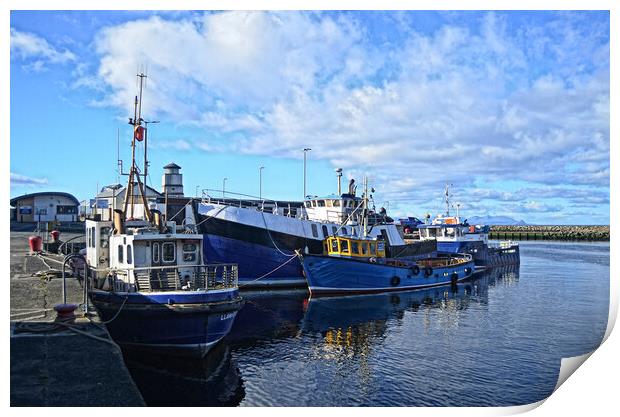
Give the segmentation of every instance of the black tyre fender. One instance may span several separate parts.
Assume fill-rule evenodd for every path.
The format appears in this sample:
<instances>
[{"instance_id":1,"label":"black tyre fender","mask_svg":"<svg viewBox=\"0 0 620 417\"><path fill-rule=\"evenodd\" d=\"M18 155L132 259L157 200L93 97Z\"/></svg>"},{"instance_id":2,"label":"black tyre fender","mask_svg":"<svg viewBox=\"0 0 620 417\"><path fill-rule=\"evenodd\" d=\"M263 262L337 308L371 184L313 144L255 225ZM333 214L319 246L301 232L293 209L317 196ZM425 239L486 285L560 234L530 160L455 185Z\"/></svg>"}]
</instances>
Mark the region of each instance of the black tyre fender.
<instances>
[{"instance_id":1,"label":"black tyre fender","mask_svg":"<svg viewBox=\"0 0 620 417\"><path fill-rule=\"evenodd\" d=\"M433 268L429 266L428 266L424 268L424 274L426 277L430 277L433 273Z\"/></svg>"},{"instance_id":2,"label":"black tyre fender","mask_svg":"<svg viewBox=\"0 0 620 417\"><path fill-rule=\"evenodd\" d=\"M411 269L412 274L416 276L419 275L420 271L420 269L418 265L414 265Z\"/></svg>"},{"instance_id":3,"label":"black tyre fender","mask_svg":"<svg viewBox=\"0 0 620 417\"><path fill-rule=\"evenodd\" d=\"M392 277L390 282L392 286L398 286L400 283L400 277L395 275L395 276Z\"/></svg>"}]
</instances>

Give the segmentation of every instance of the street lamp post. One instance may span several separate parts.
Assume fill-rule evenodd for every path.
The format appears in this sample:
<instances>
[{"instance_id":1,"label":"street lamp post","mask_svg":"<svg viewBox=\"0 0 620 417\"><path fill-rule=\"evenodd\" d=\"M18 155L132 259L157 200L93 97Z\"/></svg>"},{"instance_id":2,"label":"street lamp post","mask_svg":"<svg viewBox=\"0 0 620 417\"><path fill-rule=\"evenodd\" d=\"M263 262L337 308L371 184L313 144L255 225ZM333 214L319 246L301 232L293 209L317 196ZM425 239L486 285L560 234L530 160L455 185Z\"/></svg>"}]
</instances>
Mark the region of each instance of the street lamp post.
<instances>
[{"instance_id":1,"label":"street lamp post","mask_svg":"<svg viewBox=\"0 0 620 417\"><path fill-rule=\"evenodd\" d=\"M303 200L304 202L306 198L306 159L307 152L311 150L311 148L305 148L303 149L304 155L303 176L303 187L304 191Z\"/></svg>"},{"instance_id":2,"label":"street lamp post","mask_svg":"<svg viewBox=\"0 0 620 417\"><path fill-rule=\"evenodd\" d=\"M144 121L145 125L144 146L144 182L146 185L147 181L148 168L147 151L148 129L148 124L157 124L161 122L157 120L153 121L147 121L143 119L139 119L143 121Z\"/></svg>"},{"instance_id":3,"label":"street lamp post","mask_svg":"<svg viewBox=\"0 0 620 417\"><path fill-rule=\"evenodd\" d=\"M223 198L225 198L225 194L226 182L228 179L226 176L224 179L223 177L223 187L222 192L223 194Z\"/></svg>"},{"instance_id":4,"label":"street lamp post","mask_svg":"<svg viewBox=\"0 0 620 417\"><path fill-rule=\"evenodd\" d=\"M259 169L259 200L262 200L262 171L264 168L264 166L260 166Z\"/></svg>"}]
</instances>

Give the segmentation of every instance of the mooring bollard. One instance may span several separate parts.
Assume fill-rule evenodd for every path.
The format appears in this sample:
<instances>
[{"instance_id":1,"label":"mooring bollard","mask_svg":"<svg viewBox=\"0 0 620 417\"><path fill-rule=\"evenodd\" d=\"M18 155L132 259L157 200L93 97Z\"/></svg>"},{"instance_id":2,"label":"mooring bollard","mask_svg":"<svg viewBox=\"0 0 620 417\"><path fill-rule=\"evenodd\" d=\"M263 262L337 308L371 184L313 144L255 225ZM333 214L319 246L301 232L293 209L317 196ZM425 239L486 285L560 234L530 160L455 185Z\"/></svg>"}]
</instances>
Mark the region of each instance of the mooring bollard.
<instances>
[{"instance_id":1,"label":"mooring bollard","mask_svg":"<svg viewBox=\"0 0 620 417\"><path fill-rule=\"evenodd\" d=\"M79 258L84 262L85 274L85 284L84 282L85 292L84 292L86 299L86 312L88 311L87 298L86 279L87 267L86 261L83 255L77 254L70 254L64 257L62 268L62 296L63 300L62 304L58 304L54 306L54 309L57 313L57 320L67 320L75 318L74 312L78 305L67 303L66 284L66 265L68 261L74 258Z\"/></svg>"}]
</instances>

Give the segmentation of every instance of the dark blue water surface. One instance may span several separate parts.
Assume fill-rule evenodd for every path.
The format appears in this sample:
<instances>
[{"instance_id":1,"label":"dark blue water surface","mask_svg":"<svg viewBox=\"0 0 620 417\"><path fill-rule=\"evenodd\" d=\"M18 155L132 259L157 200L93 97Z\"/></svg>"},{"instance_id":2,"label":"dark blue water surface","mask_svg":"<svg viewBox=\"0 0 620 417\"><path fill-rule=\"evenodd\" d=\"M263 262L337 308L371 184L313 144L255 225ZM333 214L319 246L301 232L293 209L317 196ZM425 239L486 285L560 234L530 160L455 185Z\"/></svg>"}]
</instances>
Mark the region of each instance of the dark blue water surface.
<instances>
[{"instance_id":1,"label":"dark blue water surface","mask_svg":"<svg viewBox=\"0 0 620 417\"><path fill-rule=\"evenodd\" d=\"M521 242L521 267L497 269L456 287L368 296L309 299L305 291L245 293L246 304L238 315L231 333L202 361L125 352L126 364L148 405L303 406L493 406L519 405L538 401L551 394L557 380L561 358L580 355L595 349L601 342L607 323L609 300L609 243Z\"/></svg>"}]
</instances>

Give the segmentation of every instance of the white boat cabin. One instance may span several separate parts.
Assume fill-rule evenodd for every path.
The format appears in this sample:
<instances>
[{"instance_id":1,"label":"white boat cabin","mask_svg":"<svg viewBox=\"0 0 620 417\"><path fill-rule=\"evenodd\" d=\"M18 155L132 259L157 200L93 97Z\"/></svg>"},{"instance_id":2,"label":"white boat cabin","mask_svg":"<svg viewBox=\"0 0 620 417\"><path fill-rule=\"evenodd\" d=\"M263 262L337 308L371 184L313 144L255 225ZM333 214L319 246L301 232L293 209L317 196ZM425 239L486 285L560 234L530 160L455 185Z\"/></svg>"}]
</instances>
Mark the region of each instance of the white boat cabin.
<instances>
[{"instance_id":1,"label":"white boat cabin","mask_svg":"<svg viewBox=\"0 0 620 417\"><path fill-rule=\"evenodd\" d=\"M418 225L420 240L436 240L440 242L463 241L481 241L488 244L488 226L470 225L461 221L460 217L456 216L439 216L427 225Z\"/></svg>"},{"instance_id":2,"label":"white boat cabin","mask_svg":"<svg viewBox=\"0 0 620 417\"><path fill-rule=\"evenodd\" d=\"M304 202L304 208L308 219L314 221L318 221L336 223L342 223L346 221L353 212L359 207L360 216L361 212L362 199L350 194L342 194L341 196L333 195L322 197L317 197L307 198Z\"/></svg>"},{"instance_id":3,"label":"white boat cabin","mask_svg":"<svg viewBox=\"0 0 620 417\"><path fill-rule=\"evenodd\" d=\"M152 271L165 270L167 266L178 272L178 280L182 283L188 282L198 266L202 265L202 235L193 233L177 233L175 222L167 222L167 232L162 234L157 227L143 221L127 221L124 226L124 233L114 234L115 230L111 221L102 221L86 220L87 249L86 259L90 268L95 270L98 278L105 278L111 270L129 286L125 290L136 291L136 283L141 273L148 274Z\"/></svg>"}]
</instances>

